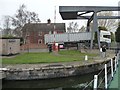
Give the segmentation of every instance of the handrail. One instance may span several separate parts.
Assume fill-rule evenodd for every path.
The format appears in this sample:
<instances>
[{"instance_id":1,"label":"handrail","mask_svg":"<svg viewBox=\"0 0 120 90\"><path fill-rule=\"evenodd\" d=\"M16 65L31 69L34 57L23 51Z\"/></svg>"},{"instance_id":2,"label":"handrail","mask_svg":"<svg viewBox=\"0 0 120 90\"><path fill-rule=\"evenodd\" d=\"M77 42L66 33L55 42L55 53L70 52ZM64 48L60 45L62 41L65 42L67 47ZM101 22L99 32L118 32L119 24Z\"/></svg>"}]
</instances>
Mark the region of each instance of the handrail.
<instances>
[{"instance_id":1,"label":"handrail","mask_svg":"<svg viewBox=\"0 0 120 90\"><path fill-rule=\"evenodd\" d=\"M94 79L92 80L85 86L83 90L85 90L92 82L93 84Z\"/></svg>"},{"instance_id":2,"label":"handrail","mask_svg":"<svg viewBox=\"0 0 120 90\"><path fill-rule=\"evenodd\" d=\"M105 76L99 84L95 90L97 90L97 88L99 88L101 84L102 84L105 78L105 82L104 83L105 83L105 87L104 87L106 89L108 88L109 83L112 81L112 78L113 78L114 73L116 72L116 69L118 67L118 60L120 58L120 53L117 54L115 57L115 62L114 63L115 64L114 67L113 67L113 60L111 59L111 68L109 70L107 70L107 66L106 66L107 64L105 64ZM108 75L107 74L111 71L111 77L108 79ZM98 75L100 75L100 73L102 73L102 72L104 69L101 70ZM113 71L113 68L114 68L114 71ZM106 75L107 75L107 76ZM97 82L96 83L97 83Z\"/></svg>"},{"instance_id":3,"label":"handrail","mask_svg":"<svg viewBox=\"0 0 120 90\"><path fill-rule=\"evenodd\" d=\"M105 83L105 87L103 87L107 89L108 86L109 86L109 83L111 82L113 77L113 78L116 71L116 69L118 67L118 59L120 59L120 52L115 56L115 60L113 64L113 59L112 58L110 62L111 62L111 68L107 70L107 65L106 62L103 63L105 64L105 68L102 69L102 70L100 70L100 72L96 76L99 77L101 73L105 70L105 72L107 76L104 76L101 81L99 82L98 86L95 88L93 84L93 88L94 90L97 90L97 88L100 88L100 87L102 83ZM94 84L96 83L97 86L98 78L97 81L95 82L95 78L92 80L85 86L83 90L85 90L91 83L95 82ZM111 70L111 75L109 76L110 78L109 79L107 79L108 78L108 73L110 73ZM107 81L105 81L106 79ZM95 74L94 77L95 77ZM113 70L113 69L115 69ZM111 76L111 77L110 77ZM105 81L105 82L104 81ZM106 82L106 83L105 83Z\"/></svg>"}]
</instances>

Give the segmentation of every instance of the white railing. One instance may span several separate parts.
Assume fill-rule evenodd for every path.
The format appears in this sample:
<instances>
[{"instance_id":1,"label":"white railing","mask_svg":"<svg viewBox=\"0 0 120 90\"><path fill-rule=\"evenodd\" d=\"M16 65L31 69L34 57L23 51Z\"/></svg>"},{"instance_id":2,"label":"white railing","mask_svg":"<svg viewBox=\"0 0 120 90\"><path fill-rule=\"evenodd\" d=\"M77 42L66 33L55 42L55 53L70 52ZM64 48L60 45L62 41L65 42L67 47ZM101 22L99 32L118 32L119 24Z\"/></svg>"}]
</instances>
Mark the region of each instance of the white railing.
<instances>
[{"instance_id":1,"label":"white railing","mask_svg":"<svg viewBox=\"0 0 120 90\"><path fill-rule=\"evenodd\" d=\"M114 75L116 72L118 65L118 61L120 58L120 52L115 56L115 60L111 59L110 62L110 67L108 70L107 65L105 62L104 68L96 75L94 75L94 79L89 82L88 85L85 86L83 90L87 90L88 86L90 86L93 82L93 90L98 90L96 89L100 88L101 84L102 85L104 86L101 88L108 89L108 87L110 84L110 83L113 79ZM99 81L100 74L101 74L104 73L104 77L103 75L102 80ZM109 73L111 74L108 74Z\"/></svg>"},{"instance_id":2,"label":"white railing","mask_svg":"<svg viewBox=\"0 0 120 90\"><path fill-rule=\"evenodd\" d=\"M99 85L97 86L98 83L98 79L97 80L96 79L94 79L94 89L97 90L97 88L99 88L99 87L101 83L104 83L104 87L106 89L108 88L109 84L113 80L114 74L116 71L118 66L118 61L120 57L119 56L120 56L118 52L117 56L115 56L115 59L113 64L113 59L111 59L111 68L109 70L107 70L107 64L105 64L105 68L104 69L105 72L104 72L105 74L104 74L104 78L103 78L102 82L99 83ZM112 76L108 79L108 73L111 71L111 74L110 75ZM96 77L96 75L93 76ZM104 79L106 79L104 80ZM104 82L103 82L104 81Z\"/></svg>"}]
</instances>

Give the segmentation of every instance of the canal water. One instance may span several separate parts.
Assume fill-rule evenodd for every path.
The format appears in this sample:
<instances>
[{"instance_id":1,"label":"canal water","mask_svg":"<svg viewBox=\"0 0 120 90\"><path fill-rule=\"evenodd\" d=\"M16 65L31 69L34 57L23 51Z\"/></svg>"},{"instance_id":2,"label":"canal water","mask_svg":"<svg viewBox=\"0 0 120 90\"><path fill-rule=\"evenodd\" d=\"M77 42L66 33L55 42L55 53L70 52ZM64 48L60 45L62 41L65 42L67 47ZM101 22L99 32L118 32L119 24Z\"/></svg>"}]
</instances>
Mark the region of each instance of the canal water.
<instances>
[{"instance_id":1,"label":"canal water","mask_svg":"<svg viewBox=\"0 0 120 90\"><path fill-rule=\"evenodd\" d=\"M9 80L11 81L7 80L2 80L2 90L37 90L35 89L39 90L92 90L93 86L93 83L94 75L98 75L98 88L104 90L105 85L104 82L105 82L104 79L104 70L103 70L96 72L83 75L74 76L70 77L60 78L49 79L39 80L23 80L19 81ZM111 77L111 73L110 75L111 72L108 72L108 81L109 81ZM87 85L88 87L85 89L85 88ZM90 85L91 80L92 82ZM110 69L108 70L110 71ZM102 84L101 82L102 80Z\"/></svg>"},{"instance_id":2,"label":"canal water","mask_svg":"<svg viewBox=\"0 0 120 90\"><path fill-rule=\"evenodd\" d=\"M25 89L29 89L34 88L33 90L36 88L40 90L64 90L66 88L77 88L74 90L80 90L82 87L82 89L89 83L90 83L91 80L93 80L95 74L98 74L98 72L96 72L94 73L88 74L76 76L63 78L48 79L44 80L35 80L19 81L9 81L3 80L2 84L2 88L4 89L8 89L15 88L13 89L18 88L22 88L22 90ZM93 87L91 83L90 87Z\"/></svg>"}]
</instances>

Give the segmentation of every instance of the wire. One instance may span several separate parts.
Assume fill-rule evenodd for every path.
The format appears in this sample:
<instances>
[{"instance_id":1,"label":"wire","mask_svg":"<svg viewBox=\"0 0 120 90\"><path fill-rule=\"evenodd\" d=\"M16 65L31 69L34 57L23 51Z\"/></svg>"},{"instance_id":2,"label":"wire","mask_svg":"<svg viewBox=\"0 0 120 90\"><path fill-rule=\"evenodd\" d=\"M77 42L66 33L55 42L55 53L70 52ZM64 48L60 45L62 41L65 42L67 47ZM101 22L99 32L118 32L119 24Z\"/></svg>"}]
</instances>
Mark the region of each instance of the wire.
<instances>
[{"instance_id":1,"label":"wire","mask_svg":"<svg viewBox=\"0 0 120 90\"><path fill-rule=\"evenodd\" d=\"M104 77L99 84L98 87L99 88L103 81L104 81L105 77Z\"/></svg>"},{"instance_id":2,"label":"wire","mask_svg":"<svg viewBox=\"0 0 120 90\"><path fill-rule=\"evenodd\" d=\"M110 75L108 78L108 87L109 85L110 84L112 80L112 76Z\"/></svg>"},{"instance_id":3,"label":"wire","mask_svg":"<svg viewBox=\"0 0 120 90\"><path fill-rule=\"evenodd\" d=\"M98 76L103 72L104 68L98 73Z\"/></svg>"},{"instance_id":4,"label":"wire","mask_svg":"<svg viewBox=\"0 0 120 90\"><path fill-rule=\"evenodd\" d=\"M98 86L98 89L104 80L105 78L105 77L100 81L100 82ZM100 75L104 70L104 67L98 74L99 77ZM112 68L110 68L107 73L109 73L111 69ZM102 63L105 64L107 62Z\"/></svg>"},{"instance_id":5,"label":"wire","mask_svg":"<svg viewBox=\"0 0 120 90\"><path fill-rule=\"evenodd\" d=\"M98 76L101 74L104 69L104 67L98 74ZM105 62L102 64L105 65L107 63Z\"/></svg>"},{"instance_id":6,"label":"wire","mask_svg":"<svg viewBox=\"0 0 120 90\"><path fill-rule=\"evenodd\" d=\"M105 77L100 81L100 82L98 86L98 89L104 80L105 78ZM108 82L110 83L112 79L111 75L109 76L108 77ZM104 67L98 74L98 76L101 74L104 69ZM107 74L111 71L111 67L107 72ZM105 64L105 63L106 62L102 63ZM114 72L115 72L115 71L114 70Z\"/></svg>"},{"instance_id":7,"label":"wire","mask_svg":"<svg viewBox=\"0 0 120 90\"><path fill-rule=\"evenodd\" d=\"M103 82L105 78L104 76L103 78L100 82L98 86L98 89L100 87ZM91 82L86 86L85 87L83 90L85 90L94 80L95 79L91 80ZM104 68L98 73L98 75L99 77L102 72L103 72ZM110 82L112 79L113 78L109 76L108 82ZM111 71L111 67L107 72L107 74ZM102 63L105 64L107 62Z\"/></svg>"},{"instance_id":8,"label":"wire","mask_svg":"<svg viewBox=\"0 0 120 90\"><path fill-rule=\"evenodd\" d=\"M87 84L83 90L85 90L94 80L94 79L90 81L88 85Z\"/></svg>"},{"instance_id":9,"label":"wire","mask_svg":"<svg viewBox=\"0 0 120 90\"><path fill-rule=\"evenodd\" d=\"M108 74L111 70L111 68L110 68L107 73Z\"/></svg>"}]
</instances>

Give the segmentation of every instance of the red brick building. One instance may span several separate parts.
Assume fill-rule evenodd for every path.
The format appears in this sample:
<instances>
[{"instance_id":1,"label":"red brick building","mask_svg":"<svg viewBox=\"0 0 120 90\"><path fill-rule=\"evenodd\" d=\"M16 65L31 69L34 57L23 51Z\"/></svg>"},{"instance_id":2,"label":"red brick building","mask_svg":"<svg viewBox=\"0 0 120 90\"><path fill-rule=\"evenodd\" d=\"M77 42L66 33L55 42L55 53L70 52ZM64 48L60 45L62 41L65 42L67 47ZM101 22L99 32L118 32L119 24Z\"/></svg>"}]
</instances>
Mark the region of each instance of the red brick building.
<instances>
[{"instance_id":1,"label":"red brick building","mask_svg":"<svg viewBox=\"0 0 120 90\"><path fill-rule=\"evenodd\" d=\"M54 23L56 24L52 23L28 23L30 24L25 24L23 28L22 29L22 34L24 35L22 35L24 39L25 45L29 44L29 48L46 48L46 45L44 43L44 35L47 34L53 34L54 31L55 31L55 34L56 33L64 33L66 31L65 28L65 23ZM54 30L54 27L55 25L55 29L56 30Z\"/></svg>"}]
</instances>

